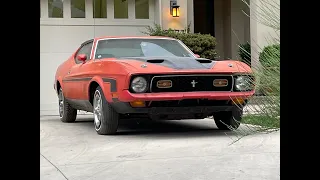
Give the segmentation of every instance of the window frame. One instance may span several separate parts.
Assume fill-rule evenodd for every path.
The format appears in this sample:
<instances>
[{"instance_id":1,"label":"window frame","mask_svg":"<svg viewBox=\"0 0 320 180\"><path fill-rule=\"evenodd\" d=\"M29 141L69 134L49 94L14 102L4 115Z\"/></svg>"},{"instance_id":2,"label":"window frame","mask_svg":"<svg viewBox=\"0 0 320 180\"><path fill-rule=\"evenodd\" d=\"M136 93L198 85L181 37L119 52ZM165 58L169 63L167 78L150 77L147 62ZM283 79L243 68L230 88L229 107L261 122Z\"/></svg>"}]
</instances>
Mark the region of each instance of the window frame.
<instances>
[{"instance_id":1,"label":"window frame","mask_svg":"<svg viewBox=\"0 0 320 180\"><path fill-rule=\"evenodd\" d=\"M65 2L62 0L60 0L62 4L62 10L61 8L62 12L62 17L50 17L49 8L50 10L49 5L49 0L44 1L46 2L46 7L45 5L47 13L47 18L50 19L64 19L65 17ZM42 2L41 0L40 3ZM43 18L42 15L41 17Z\"/></svg>"},{"instance_id":2,"label":"window frame","mask_svg":"<svg viewBox=\"0 0 320 180\"><path fill-rule=\"evenodd\" d=\"M87 0L81 0L84 1L84 9L83 14L84 12L84 17L72 17L72 12L73 14L72 7L72 0L68 0L70 1L70 9L69 7L70 11L70 18L73 19L86 19L87 18L86 14L88 13L86 13L87 9Z\"/></svg>"},{"instance_id":3,"label":"window frame","mask_svg":"<svg viewBox=\"0 0 320 180\"><path fill-rule=\"evenodd\" d=\"M96 40L96 41L92 58L95 58L98 45L100 41L114 39L146 39L142 37L131 37L129 38L104 38ZM195 58L197 58L195 54L180 40L166 37L160 37L162 38L158 37L160 38L147 38L147 39L163 39L170 40L174 40L176 41L183 47Z\"/></svg>"},{"instance_id":4,"label":"window frame","mask_svg":"<svg viewBox=\"0 0 320 180\"><path fill-rule=\"evenodd\" d=\"M125 26L152 26L157 15L156 13L156 9L155 5L157 0L149 0L149 19L135 19L135 8L130 6L128 10L128 19L115 19L114 17L113 0L107 0L107 18L93 18L93 9L92 4L87 0L86 7L86 18L71 18L71 8L70 10L71 3L69 0L63 2L63 18L48 18L48 0L44 0L39 3L41 3L41 10L40 25L47 26L57 25L62 26L74 25L85 26ZM130 4L134 5L134 0L130 0Z\"/></svg>"},{"instance_id":5,"label":"window frame","mask_svg":"<svg viewBox=\"0 0 320 180\"><path fill-rule=\"evenodd\" d=\"M149 20L150 18L150 0L147 0L148 4L148 18L137 18L137 8L136 1L138 0L133 0L134 2L134 7L133 8L135 13L134 14L134 19L139 20Z\"/></svg>"},{"instance_id":6,"label":"window frame","mask_svg":"<svg viewBox=\"0 0 320 180\"><path fill-rule=\"evenodd\" d=\"M130 5L132 5L130 0L130 3L129 0L125 0L127 4L127 8L126 6L127 11L126 13L127 17L122 18L116 17L116 6L115 8L116 4L115 1L123 1L121 0L113 0L113 19L116 20L126 20L130 19L130 11L132 7L130 9Z\"/></svg>"},{"instance_id":7,"label":"window frame","mask_svg":"<svg viewBox=\"0 0 320 180\"><path fill-rule=\"evenodd\" d=\"M108 16L108 11L111 11L107 9L109 8L107 7L111 4L108 4L108 0L101 0L101 2L103 5L102 1L104 1L105 2L106 14L105 13L106 17L95 17L95 5L94 7L95 3L94 2L95 0L90 1L92 2L92 19L96 19L94 20L99 19L104 19L102 20L106 19L110 19Z\"/></svg>"}]
</instances>

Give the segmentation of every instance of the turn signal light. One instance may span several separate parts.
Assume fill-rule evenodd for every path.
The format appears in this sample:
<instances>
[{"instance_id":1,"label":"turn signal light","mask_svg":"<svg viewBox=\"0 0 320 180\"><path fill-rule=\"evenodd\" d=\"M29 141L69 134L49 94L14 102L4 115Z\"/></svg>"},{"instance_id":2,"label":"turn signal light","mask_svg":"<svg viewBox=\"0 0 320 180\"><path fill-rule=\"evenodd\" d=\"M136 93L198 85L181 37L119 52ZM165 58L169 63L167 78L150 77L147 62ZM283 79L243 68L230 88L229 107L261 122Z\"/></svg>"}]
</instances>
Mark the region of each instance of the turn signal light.
<instances>
[{"instance_id":1,"label":"turn signal light","mask_svg":"<svg viewBox=\"0 0 320 180\"><path fill-rule=\"evenodd\" d=\"M161 80L157 81L157 87L160 88L171 88L172 86L172 81L170 80Z\"/></svg>"},{"instance_id":2,"label":"turn signal light","mask_svg":"<svg viewBox=\"0 0 320 180\"><path fill-rule=\"evenodd\" d=\"M223 87L228 86L228 80L226 79L215 79L213 82L213 86L218 87Z\"/></svg>"},{"instance_id":3,"label":"turn signal light","mask_svg":"<svg viewBox=\"0 0 320 180\"><path fill-rule=\"evenodd\" d=\"M130 105L133 107L145 107L145 101L141 101L137 100L138 101L134 101L130 102Z\"/></svg>"},{"instance_id":4,"label":"turn signal light","mask_svg":"<svg viewBox=\"0 0 320 180\"><path fill-rule=\"evenodd\" d=\"M232 104L244 104L245 103L245 99L241 98L235 98L233 99L232 100Z\"/></svg>"}]
</instances>

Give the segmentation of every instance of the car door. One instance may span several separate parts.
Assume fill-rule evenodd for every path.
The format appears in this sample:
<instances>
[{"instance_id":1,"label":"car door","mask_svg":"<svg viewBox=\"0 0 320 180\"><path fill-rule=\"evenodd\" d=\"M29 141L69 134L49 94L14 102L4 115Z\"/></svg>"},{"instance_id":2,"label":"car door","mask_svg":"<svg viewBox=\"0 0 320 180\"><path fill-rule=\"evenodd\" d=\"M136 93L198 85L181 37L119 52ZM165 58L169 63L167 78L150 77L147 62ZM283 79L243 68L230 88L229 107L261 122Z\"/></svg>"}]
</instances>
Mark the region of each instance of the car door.
<instances>
[{"instance_id":1,"label":"car door","mask_svg":"<svg viewBox=\"0 0 320 180\"><path fill-rule=\"evenodd\" d=\"M64 92L66 97L70 99L84 100L86 96L86 88L84 87L88 87L89 82L91 78L91 77L88 73L88 69L91 63L90 61L91 61L90 57L92 49L93 43L93 41L89 41L82 44L77 53L75 53L74 59L74 63L70 68L66 77L66 79L68 79L64 85ZM87 58L86 62L84 63L77 58L79 54L84 54L88 57Z\"/></svg>"}]
</instances>

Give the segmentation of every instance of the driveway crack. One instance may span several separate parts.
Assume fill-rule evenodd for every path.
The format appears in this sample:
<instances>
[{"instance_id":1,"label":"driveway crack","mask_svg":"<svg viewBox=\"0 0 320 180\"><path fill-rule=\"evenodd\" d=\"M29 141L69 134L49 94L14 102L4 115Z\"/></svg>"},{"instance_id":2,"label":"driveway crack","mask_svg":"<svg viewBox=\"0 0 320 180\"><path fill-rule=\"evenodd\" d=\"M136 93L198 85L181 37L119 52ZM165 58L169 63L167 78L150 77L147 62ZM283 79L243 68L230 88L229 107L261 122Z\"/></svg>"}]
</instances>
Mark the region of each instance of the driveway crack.
<instances>
[{"instance_id":1,"label":"driveway crack","mask_svg":"<svg viewBox=\"0 0 320 180\"><path fill-rule=\"evenodd\" d=\"M40 153L41 156L45 159L53 166L62 174L60 175L64 175L62 176L67 180L69 180L61 170L48 159L43 155Z\"/></svg>"}]
</instances>

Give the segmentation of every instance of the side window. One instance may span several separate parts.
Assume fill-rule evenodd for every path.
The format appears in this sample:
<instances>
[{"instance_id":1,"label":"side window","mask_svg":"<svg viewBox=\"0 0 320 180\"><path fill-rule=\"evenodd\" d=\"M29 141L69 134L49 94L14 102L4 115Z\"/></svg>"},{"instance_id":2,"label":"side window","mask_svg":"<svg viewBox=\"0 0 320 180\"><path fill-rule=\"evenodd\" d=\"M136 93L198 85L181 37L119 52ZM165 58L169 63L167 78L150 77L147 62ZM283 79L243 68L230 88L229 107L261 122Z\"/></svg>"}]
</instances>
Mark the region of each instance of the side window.
<instances>
[{"instance_id":1,"label":"side window","mask_svg":"<svg viewBox=\"0 0 320 180\"><path fill-rule=\"evenodd\" d=\"M88 44L82 45L82 46L78 52L76 53L75 57L75 61L77 64L82 63L82 62L77 59L77 56L80 54L85 54L87 57L87 61L89 60L90 56L93 43L94 42L89 42L91 43L86 43Z\"/></svg>"}]
</instances>

